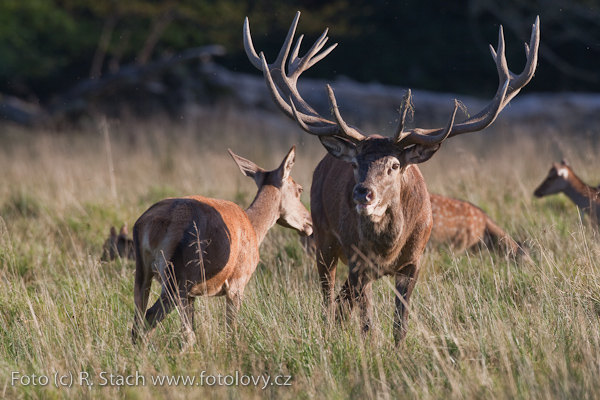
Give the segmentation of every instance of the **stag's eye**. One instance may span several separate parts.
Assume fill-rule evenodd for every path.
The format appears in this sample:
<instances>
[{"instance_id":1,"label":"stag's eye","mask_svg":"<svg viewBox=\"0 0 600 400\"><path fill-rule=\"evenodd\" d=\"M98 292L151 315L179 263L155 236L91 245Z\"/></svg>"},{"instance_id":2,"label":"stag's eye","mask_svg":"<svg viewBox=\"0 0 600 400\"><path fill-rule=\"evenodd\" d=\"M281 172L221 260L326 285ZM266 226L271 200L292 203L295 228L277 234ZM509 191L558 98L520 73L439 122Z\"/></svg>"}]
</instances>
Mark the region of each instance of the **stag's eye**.
<instances>
[{"instance_id":1,"label":"stag's eye","mask_svg":"<svg viewBox=\"0 0 600 400\"><path fill-rule=\"evenodd\" d=\"M352 161L351 164L351 165L354 170L358 169L358 164L356 162Z\"/></svg>"},{"instance_id":2,"label":"stag's eye","mask_svg":"<svg viewBox=\"0 0 600 400\"><path fill-rule=\"evenodd\" d=\"M391 168L388 168L387 172L389 176L392 172L392 170L398 170L400 166L399 163L394 163Z\"/></svg>"},{"instance_id":3,"label":"stag's eye","mask_svg":"<svg viewBox=\"0 0 600 400\"><path fill-rule=\"evenodd\" d=\"M298 188L298 196L300 196L303 192L303 188L299 187L301 188Z\"/></svg>"}]
</instances>

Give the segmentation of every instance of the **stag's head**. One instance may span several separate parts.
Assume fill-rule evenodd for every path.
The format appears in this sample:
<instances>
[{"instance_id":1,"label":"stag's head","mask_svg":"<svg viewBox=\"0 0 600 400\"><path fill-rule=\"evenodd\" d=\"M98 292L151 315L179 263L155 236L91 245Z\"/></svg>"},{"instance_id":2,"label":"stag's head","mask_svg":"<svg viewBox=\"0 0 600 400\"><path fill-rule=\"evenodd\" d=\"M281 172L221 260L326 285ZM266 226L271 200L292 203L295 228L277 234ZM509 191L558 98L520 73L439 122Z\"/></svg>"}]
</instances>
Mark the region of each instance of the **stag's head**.
<instances>
[{"instance_id":1,"label":"stag's head","mask_svg":"<svg viewBox=\"0 0 600 400\"><path fill-rule=\"evenodd\" d=\"M429 159L439 148L440 144L431 145L413 144L408 146L402 143L383 137L369 137L356 143L334 136L332 137L320 137L321 142L331 155L350 164L353 170L355 182L352 194L356 209L359 214L364 216L381 217L385 212L387 208L394 200L399 198L399 194L402 189L402 175L410 165L421 163Z\"/></svg>"},{"instance_id":2,"label":"stag's head","mask_svg":"<svg viewBox=\"0 0 600 400\"><path fill-rule=\"evenodd\" d=\"M538 198L562 192L569 187L569 176L573 173L569 164L564 158L560 163L554 162L546 178L538 187L533 194Z\"/></svg>"},{"instance_id":3,"label":"stag's head","mask_svg":"<svg viewBox=\"0 0 600 400\"><path fill-rule=\"evenodd\" d=\"M277 223L282 226L296 230L302 236L308 236L312 234L312 220L309 212L300 200L303 189L302 186L295 182L290 174L295 161L295 145L288 153L278 168L272 171L268 171L260 167L251 161L237 155L230 150L230 154L243 174L253 179L260 190L269 190L274 198L279 203L279 216Z\"/></svg>"},{"instance_id":4,"label":"stag's head","mask_svg":"<svg viewBox=\"0 0 600 400\"><path fill-rule=\"evenodd\" d=\"M338 44L333 45L322 51L327 41L327 30L319 37L304 57L298 57L303 35L299 37L293 49L292 42L300 15L298 11L278 56L272 64L268 64L263 53L257 54L253 45L247 17L244 24L244 42L246 53L253 65L263 72L268 89L274 101L284 114L296 121L303 130L319 137L320 141L331 155L352 165L356 183L352 194L358 212L363 215L379 215L386 211L388 197L397 196L399 189L399 175L403 174L409 166L427 161L438 150L445 139L459 134L481 130L490 125L504 107L532 78L537 62L537 52L539 44L539 18L534 25L529 46L525 44L527 60L523 73L516 75L508 69L505 56L503 31L500 27L497 51L490 46L500 79L498 90L490 104L479 113L458 124L453 124L458 105L456 100L447 125L441 128L404 130L404 123L411 96L410 89L406 93L400 111L399 125L392 139L379 136L367 136L358 129L346 123L341 116L333 90L330 86L326 85L334 120L321 117L300 95L297 88L297 81L300 75L330 53Z\"/></svg>"}]
</instances>

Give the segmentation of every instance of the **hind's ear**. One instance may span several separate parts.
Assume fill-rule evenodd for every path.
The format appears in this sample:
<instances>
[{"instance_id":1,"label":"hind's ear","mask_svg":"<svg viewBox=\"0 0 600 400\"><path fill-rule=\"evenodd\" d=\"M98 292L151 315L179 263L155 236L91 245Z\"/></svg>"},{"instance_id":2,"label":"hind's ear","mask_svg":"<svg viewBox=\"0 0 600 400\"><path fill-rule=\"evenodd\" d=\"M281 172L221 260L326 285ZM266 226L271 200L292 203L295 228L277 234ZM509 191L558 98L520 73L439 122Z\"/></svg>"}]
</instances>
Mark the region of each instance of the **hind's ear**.
<instances>
[{"instance_id":1,"label":"hind's ear","mask_svg":"<svg viewBox=\"0 0 600 400\"><path fill-rule=\"evenodd\" d=\"M280 165L277 170L281 175L283 180L287 179L290 176L291 170L295 162L295 156L296 152L295 150L296 146L293 146L288 153Z\"/></svg>"},{"instance_id":2,"label":"hind's ear","mask_svg":"<svg viewBox=\"0 0 600 400\"><path fill-rule=\"evenodd\" d=\"M119 235L120 234L122 236L127 236L128 234L128 224L126 223L121 227Z\"/></svg>"},{"instance_id":3,"label":"hind's ear","mask_svg":"<svg viewBox=\"0 0 600 400\"><path fill-rule=\"evenodd\" d=\"M265 170L260 167L251 161L235 154L229 149L228 150L231 156L234 160L238 166L241 172L246 176L253 178L258 186L260 186Z\"/></svg>"}]
</instances>

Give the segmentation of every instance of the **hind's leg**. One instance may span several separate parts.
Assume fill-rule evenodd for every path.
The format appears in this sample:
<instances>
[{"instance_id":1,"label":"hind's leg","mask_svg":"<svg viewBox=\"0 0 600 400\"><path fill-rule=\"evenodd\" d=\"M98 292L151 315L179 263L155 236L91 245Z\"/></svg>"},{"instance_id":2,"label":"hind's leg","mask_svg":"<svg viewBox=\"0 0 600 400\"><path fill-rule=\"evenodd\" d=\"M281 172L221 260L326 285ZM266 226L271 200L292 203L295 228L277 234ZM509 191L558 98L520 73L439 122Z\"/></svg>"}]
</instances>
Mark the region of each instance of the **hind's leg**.
<instances>
[{"instance_id":1,"label":"hind's leg","mask_svg":"<svg viewBox=\"0 0 600 400\"><path fill-rule=\"evenodd\" d=\"M160 297L146 313L145 320L149 328L148 335L151 335L154 331L159 323L172 311L175 306L176 300L175 294L170 290L166 290L163 286L163 290Z\"/></svg>"},{"instance_id":2,"label":"hind's leg","mask_svg":"<svg viewBox=\"0 0 600 400\"><path fill-rule=\"evenodd\" d=\"M173 264L166 261L167 260L163 256L163 260L158 260L158 271L159 271L162 283L162 289L160 297L146 313L145 316L145 320L149 328L149 334L151 334L155 329L158 323L162 321L172 310L176 306L179 301L179 289L174 272Z\"/></svg>"},{"instance_id":3,"label":"hind's leg","mask_svg":"<svg viewBox=\"0 0 600 400\"><path fill-rule=\"evenodd\" d=\"M234 282L227 285L225 294L226 298L226 317L227 329L229 335L235 332L237 327L237 316L241 307L243 296L244 288Z\"/></svg>"},{"instance_id":4,"label":"hind's leg","mask_svg":"<svg viewBox=\"0 0 600 400\"><path fill-rule=\"evenodd\" d=\"M190 296L185 296L180 296L180 303L182 328L184 340L182 351L183 352L187 351L196 341L195 329L194 324L194 304L195 298Z\"/></svg>"},{"instance_id":5,"label":"hind's leg","mask_svg":"<svg viewBox=\"0 0 600 400\"><path fill-rule=\"evenodd\" d=\"M153 275L150 267L145 265L141 259L136 261L136 270L134 288L134 293L135 313L132 331L132 341L135 343L144 325L143 320L143 316L147 308Z\"/></svg>"}]
</instances>

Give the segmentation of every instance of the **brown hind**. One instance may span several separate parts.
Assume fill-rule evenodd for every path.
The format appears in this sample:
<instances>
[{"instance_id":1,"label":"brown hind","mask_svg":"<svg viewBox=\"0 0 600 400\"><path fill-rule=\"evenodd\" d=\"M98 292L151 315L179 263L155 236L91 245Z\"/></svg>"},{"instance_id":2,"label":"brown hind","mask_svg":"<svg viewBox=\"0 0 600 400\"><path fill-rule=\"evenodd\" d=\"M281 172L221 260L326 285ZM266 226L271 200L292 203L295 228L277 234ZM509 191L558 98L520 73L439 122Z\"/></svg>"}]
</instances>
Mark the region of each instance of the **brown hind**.
<instances>
[{"instance_id":1,"label":"brown hind","mask_svg":"<svg viewBox=\"0 0 600 400\"><path fill-rule=\"evenodd\" d=\"M235 317L241 305L244 289L259 262L259 246L270 228L276 223L294 229L305 236L313 233L310 215L300 200L302 189L289 175L295 158L295 147L290 150L278 169L267 171L248 160L229 152L244 175L253 178L258 187L258 193L249 208L245 211L237 205L229 201L198 196L166 199L150 207L134 224L133 237L136 254L136 271L134 293L136 313L132 334L134 342L145 325L149 326L152 333L160 321L176 306L180 308L185 339L184 350L195 341L193 322L194 314L194 299L198 296L226 296L226 321L230 329L235 329ZM155 276L162 284L162 293L154 305L146 312L151 283Z\"/></svg>"}]
</instances>

